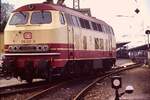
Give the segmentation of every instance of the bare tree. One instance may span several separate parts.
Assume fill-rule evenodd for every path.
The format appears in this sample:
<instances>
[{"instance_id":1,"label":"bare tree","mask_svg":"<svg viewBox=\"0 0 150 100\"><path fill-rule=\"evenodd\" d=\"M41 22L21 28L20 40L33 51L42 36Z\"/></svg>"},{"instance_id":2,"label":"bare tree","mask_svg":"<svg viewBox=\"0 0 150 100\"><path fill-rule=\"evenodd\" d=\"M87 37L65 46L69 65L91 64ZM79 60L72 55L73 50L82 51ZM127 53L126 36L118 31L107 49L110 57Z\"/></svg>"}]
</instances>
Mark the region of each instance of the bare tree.
<instances>
[{"instance_id":1,"label":"bare tree","mask_svg":"<svg viewBox=\"0 0 150 100\"><path fill-rule=\"evenodd\" d=\"M1 27L0 25L0 30L2 33L4 29L10 14L14 7L15 6L8 4L10 3L1 3L0 8L1 8L0 17L0 21L1 19L0 23Z\"/></svg>"}]
</instances>

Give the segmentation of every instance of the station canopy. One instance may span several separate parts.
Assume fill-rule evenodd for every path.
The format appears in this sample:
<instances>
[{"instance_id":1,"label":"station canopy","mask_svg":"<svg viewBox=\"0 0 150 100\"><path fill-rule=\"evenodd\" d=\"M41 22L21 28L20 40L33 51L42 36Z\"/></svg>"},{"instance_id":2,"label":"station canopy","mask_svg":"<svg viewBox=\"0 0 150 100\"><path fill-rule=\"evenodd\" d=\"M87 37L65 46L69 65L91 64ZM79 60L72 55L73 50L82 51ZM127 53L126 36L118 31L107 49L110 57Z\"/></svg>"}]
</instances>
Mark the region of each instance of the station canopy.
<instances>
[{"instance_id":1,"label":"station canopy","mask_svg":"<svg viewBox=\"0 0 150 100\"><path fill-rule=\"evenodd\" d=\"M144 44L144 45L139 46L129 49L129 51L133 51L142 50L147 50L148 48L148 44ZM150 48L150 43L149 46Z\"/></svg>"},{"instance_id":2,"label":"station canopy","mask_svg":"<svg viewBox=\"0 0 150 100\"><path fill-rule=\"evenodd\" d=\"M116 43L116 48L120 48L129 43L131 42L122 42L120 43Z\"/></svg>"}]
</instances>

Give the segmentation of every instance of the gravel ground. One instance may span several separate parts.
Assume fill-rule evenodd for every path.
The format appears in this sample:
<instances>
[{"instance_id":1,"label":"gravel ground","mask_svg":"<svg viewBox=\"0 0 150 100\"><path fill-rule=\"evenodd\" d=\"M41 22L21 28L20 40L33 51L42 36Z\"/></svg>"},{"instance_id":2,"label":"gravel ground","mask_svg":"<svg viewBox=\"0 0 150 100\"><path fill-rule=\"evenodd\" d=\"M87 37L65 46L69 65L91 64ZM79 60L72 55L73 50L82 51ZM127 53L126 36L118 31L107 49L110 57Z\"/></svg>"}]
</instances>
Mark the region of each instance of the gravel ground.
<instances>
[{"instance_id":1,"label":"gravel ground","mask_svg":"<svg viewBox=\"0 0 150 100\"><path fill-rule=\"evenodd\" d=\"M128 85L132 85L134 88L134 92L131 94L126 94L122 96L121 100L150 100L150 68L142 67L134 69L133 69L129 71L126 71L120 74L120 75L122 78L122 87L119 91L120 93L124 91L126 86ZM114 100L115 91L111 88L111 84L110 79L106 79L106 81L102 83L97 83L97 85L90 91L88 93L84 98L86 100Z\"/></svg>"},{"instance_id":2,"label":"gravel ground","mask_svg":"<svg viewBox=\"0 0 150 100\"><path fill-rule=\"evenodd\" d=\"M46 93L47 94L42 97L38 99L40 100L70 100L79 92L86 86L88 86L86 85L92 82L92 80L82 80L84 81L80 80L82 81L77 81L69 83L64 86L60 88Z\"/></svg>"}]
</instances>

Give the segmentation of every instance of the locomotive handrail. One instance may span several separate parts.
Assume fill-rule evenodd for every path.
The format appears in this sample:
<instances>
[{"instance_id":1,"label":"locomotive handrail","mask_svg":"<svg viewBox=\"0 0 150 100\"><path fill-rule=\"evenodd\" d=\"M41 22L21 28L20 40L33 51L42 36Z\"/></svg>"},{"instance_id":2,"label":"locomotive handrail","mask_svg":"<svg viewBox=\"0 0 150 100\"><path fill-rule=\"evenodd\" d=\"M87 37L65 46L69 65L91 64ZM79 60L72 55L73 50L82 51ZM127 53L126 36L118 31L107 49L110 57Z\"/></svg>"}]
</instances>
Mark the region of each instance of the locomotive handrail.
<instances>
[{"instance_id":1,"label":"locomotive handrail","mask_svg":"<svg viewBox=\"0 0 150 100\"><path fill-rule=\"evenodd\" d=\"M55 56L59 56L61 54L59 53L5 53L4 56L34 56L32 55L37 56L46 55Z\"/></svg>"}]
</instances>

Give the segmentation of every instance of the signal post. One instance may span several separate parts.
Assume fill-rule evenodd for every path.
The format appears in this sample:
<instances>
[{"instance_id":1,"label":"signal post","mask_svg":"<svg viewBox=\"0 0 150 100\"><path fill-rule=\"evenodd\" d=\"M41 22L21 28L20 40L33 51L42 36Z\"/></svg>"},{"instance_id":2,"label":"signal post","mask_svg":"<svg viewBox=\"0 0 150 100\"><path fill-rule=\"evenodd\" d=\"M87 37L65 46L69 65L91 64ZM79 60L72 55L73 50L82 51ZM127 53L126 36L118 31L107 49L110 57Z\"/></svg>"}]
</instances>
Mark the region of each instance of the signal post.
<instances>
[{"instance_id":1,"label":"signal post","mask_svg":"<svg viewBox=\"0 0 150 100\"><path fill-rule=\"evenodd\" d=\"M148 40L147 49L148 47L147 51L147 55L148 65L150 68L150 39L149 41L150 30L146 30L145 33L146 35L147 33Z\"/></svg>"}]
</instances>

